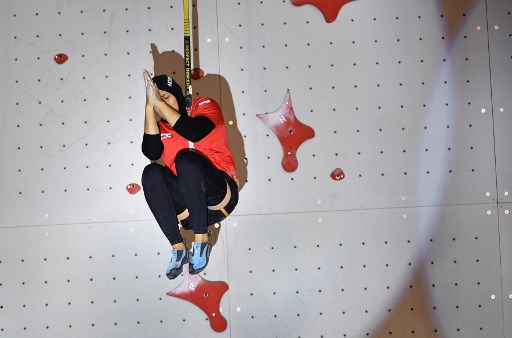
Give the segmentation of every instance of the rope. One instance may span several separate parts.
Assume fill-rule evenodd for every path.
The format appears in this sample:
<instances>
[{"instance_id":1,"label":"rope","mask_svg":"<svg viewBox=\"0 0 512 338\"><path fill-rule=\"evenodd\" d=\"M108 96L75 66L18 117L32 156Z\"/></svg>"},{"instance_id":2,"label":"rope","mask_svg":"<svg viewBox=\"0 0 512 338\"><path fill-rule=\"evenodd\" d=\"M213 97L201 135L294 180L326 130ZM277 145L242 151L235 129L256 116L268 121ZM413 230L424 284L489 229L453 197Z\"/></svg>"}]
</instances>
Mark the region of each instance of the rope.
<instances>
[{"instance_id":1,"label":"rope","mask_svg":"<svg viewBox=\"0 0 512 338\"><path fill-rule=\"evenodd\" d=\"M184 46L185 80L185 95L187 112L190 114L192 103L192 95L191 72L191 55L190 32L189 5L189 0L183 0L184 16Z\"/></svg>"}]
</instances>

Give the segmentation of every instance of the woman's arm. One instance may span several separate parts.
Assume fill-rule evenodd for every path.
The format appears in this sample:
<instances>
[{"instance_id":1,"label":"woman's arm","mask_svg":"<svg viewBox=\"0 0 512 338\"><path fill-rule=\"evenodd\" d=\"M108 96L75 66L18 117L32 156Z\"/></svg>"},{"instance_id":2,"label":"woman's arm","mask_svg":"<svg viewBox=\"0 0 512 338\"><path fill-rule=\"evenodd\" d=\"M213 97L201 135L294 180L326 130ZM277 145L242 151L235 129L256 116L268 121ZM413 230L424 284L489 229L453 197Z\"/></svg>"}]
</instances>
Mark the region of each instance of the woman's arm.
<instances>
[{"instance_id":1,"label":"woman's arm","mask_svg":"<svg viewBox=\"0 0 512 338\"><path fill-rule=\"evenodd\" d=\"M178 108L178 103L174 102L175 107L169 104L161 97L158 89L149 76L148 72L144 70L144 76L146 83L146 91L147 101L156 115L163 119L172 126L175 131L189 141L196 142L200 140L210 133L215 128L215 124L208 118L203 116L199 116L194 118L179 113Z\"/></svg>"},{"instance_id":2,"label":"woman's arm","mask_svg":"<svg viewBox=\"0 0 512 338\"><path fill-rule=\"evenodd\" d=\"M142 144L142 151L145 156L152 162L156 162L164 166L165 165L161 157L163 150L163 144L160 137L160 131L157 123L161 118L155 112L152 106L151 102L152 100L150 94L149 96L147 85L146 86L146 100L145 111L144 130L144 134ZM146 78L146 70L144 73L144 78Z\"/></svg>"},{"instance_id":3,"label":"woman's arm","mask_svg":"<svg viewBox=\"0 0 512 338\"><path fill-rule=\"evenodd\" d=\"M157 123L161 118L154 111L152 107L148 104L146 104L145 109L144 131L145 134L149 134L153 135L156 134L160 134L159 128Z\"/></svg>"},{"instance_id":4,"label":"woman's arm","mask_svg":"<svg viewBox=\"0 0 512 338\"><path fill-rule=\"evenodd\" d=\"M142 151L145 156L152 162L157 162L163 164L159 161L163 152L163 144L161 140L160 132L157 124L157 120L156 115L151 107L150 108L147 104L146 109L145 123L143 139L142 144Z\"/></svg>"}]
</instances>

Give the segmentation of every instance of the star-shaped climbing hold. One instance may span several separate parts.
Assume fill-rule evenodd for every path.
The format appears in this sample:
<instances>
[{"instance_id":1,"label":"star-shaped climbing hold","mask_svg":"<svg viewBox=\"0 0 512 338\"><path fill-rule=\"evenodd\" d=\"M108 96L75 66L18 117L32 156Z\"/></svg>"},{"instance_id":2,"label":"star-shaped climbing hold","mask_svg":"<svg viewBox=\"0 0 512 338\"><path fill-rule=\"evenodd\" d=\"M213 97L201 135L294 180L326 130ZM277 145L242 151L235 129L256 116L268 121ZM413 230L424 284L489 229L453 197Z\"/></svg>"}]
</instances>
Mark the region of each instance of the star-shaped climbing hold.
<instances>
[{"instance_id":1,"label":"star-shaped climbing hold","mask_svg":"<svg viewBox=\"0 0 512 338\"><path fill-rule=\"evenodd\" d=\"M286 93L285 98L279 109L271 113L257 114L257 117L271 129L275 133L279 140L283 149L282 168L288 172L292 172L296 170L298 166L298 161L296 155L297 150L303 142L315 136L314 130L310 127L300 122L296 117L294 113L289 90Z\"/></svg>"},{"instance_id":2,"label":"star-shaped climbing hold","mask_svg":"<svg viewBox=\"0 0 512 338\"><path fill-rule=\"evenodd\" d=\"M191 302L202 310L208 317L211 326L214 331L221 332L227 328L227 321L225 317L223 317L220 311L220 303L224 294L229 288L227 283L220 281L210 281L206 280L199 275L190 275L188 271L188 263L184 267L184 279L180 285L166 294L169 296L179 298Z\"/></svg>"},{"instance_id":3,"label":"star-shaped climbing hold","mask_svg":"<svg viewBox=\"0 0 512 338\"><path fill-rule=\"evenodd\" d=\"M335 21L341 8L346 4L354 0L291 0L291 3L296 6L301 6L307 4L313 5L319 9L322 13L327 23L331 23L331 22Z\"/></svg>"}]
</instances>

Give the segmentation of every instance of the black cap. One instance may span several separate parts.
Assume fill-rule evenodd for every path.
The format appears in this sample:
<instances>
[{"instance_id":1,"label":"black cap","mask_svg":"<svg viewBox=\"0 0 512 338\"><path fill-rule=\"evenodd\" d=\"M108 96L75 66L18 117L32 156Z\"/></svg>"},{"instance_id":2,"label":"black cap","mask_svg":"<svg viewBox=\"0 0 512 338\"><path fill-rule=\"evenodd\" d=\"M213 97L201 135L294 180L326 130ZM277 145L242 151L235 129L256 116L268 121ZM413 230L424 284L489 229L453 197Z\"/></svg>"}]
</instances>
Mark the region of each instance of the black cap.
<instances>
[{"instance_id":1,"label":"black cap","mask_svg":"<svg viewBox=\"0 0 512 338\"><path fill-rule=\"evenodd\" d=\"M166 75L158 75L152 78L153 82L155 83L159 90L165 91L173 95L176 99L178 103L179 109L179 114L187 114L186 107L185 99L181 88L177 82L173 80L170 76Z\"/></svg>"}]
</instances>

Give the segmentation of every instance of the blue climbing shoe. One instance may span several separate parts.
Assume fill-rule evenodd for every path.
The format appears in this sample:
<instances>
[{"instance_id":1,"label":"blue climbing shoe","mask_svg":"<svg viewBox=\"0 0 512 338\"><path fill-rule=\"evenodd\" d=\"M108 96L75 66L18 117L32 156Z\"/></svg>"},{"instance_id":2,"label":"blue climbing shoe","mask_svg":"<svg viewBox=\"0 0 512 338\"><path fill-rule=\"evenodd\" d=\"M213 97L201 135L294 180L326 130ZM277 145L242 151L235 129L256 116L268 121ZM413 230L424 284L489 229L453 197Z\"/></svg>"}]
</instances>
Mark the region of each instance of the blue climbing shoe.
<instances>
[{"instance_id":1,"label":"blue climbing shoe","mask_svg":"<svg viewBox=\"0 0 512 338\"><path fill-rule=\"evenodd\" d=\"M171 254L171 261L168 267L167 266L166 274L169 279L174 279L178 276L183 272L183 265L187 263L188 261L188 251L187 249L181 250L176 249L172 249Z\"/></svg>"},{"instance_id":2,"label":"blue climbing shoe","mask_svg":"<svg viewBox=\"0 0 512 338\"><path fill-rule=\"evenodd\" d=\"M190 262L189 267L189 273L192 275L198 274L205 269L208 263L211 250L211 244L208 242L192 242L192 252L189 261Z\"/></svg>"}]
</instances>

